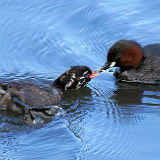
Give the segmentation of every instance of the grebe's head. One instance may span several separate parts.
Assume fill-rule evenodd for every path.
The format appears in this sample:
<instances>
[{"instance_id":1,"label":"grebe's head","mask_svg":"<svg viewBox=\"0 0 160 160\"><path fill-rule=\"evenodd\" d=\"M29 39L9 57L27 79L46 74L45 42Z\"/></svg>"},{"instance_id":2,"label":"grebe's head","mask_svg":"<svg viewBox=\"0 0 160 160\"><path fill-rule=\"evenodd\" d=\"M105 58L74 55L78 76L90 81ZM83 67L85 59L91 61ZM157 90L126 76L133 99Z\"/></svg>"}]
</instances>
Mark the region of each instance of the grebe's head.
<instances>
[{"instance_id":1,"label":"grebe's head","mask_svg":"<svg viewBox=\"0 0 160 160\"><path fill-rule=\"evenodd\" d=\"M65 91L67 90L74 89L78 89L86 85L91 79L95 77L89 67L85 66L72 66L71 68L64 73L53 82L53 86L55 86Z\"/></svg>"},{"instance_id":2,"label":"grebe's head","mask_svg":"<svg viewBox=\"0 0 160 160\"><path fill-rule=\"evenodd\" d=\"M129 40L120 40L118 41L112 45L113 46L109 49L106 63L105 64L100 70L100 71L108 69L108 68L116 66L119 67L124 70L130 68L134 67L134 68L138 67L143 57L143 51L141 47L137 42Z\"/></svg>"}]
</instances>

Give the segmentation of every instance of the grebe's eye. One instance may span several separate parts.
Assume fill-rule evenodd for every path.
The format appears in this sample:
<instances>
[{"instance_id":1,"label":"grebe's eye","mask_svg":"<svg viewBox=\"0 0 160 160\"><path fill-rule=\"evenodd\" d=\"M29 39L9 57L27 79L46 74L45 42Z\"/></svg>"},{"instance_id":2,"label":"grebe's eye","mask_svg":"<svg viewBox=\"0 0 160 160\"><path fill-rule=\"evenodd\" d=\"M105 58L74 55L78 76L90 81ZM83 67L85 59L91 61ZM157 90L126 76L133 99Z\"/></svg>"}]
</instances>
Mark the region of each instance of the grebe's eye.
<instances>
[{"instance_id":1,"label":"grebe's eye","mask_svg":"<svg viewBox=\"0 0 160 160\"><path fill-rule=\"evenodd\" d=\"M115 61L116 62L120 60L120 58L119 57L115 57L113 61Z\"/></svg>"}]
</instances>

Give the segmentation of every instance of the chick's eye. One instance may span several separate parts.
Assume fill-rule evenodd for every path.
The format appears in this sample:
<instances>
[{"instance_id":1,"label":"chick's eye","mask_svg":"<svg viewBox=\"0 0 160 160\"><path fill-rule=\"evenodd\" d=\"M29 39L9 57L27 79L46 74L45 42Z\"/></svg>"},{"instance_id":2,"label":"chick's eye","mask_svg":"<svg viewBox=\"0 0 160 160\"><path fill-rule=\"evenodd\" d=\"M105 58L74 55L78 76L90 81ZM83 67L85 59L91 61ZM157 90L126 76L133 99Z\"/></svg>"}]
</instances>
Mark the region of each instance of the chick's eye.
<instances>
[{"instance_id":1,"label":"chick's eye","mask_svg":"<svg viewBox=\"0 0 160 160\"><path fill-rule=\"evenodd\" d=\"M85 77L81 77L79 82L82 83L85 81Z\"/></svg>"},{"instance_id":2,"label":"chick's eye","mask_svg":"<svg viewBox=\"0 0 160 160\"><path fill-rule=\"evenodd\" d=\"M81 78L78 84L78 86L82 86L81 87L85 85L86 83L86 78L83 78L82 80Z\"/></svg>"}]
</instances>

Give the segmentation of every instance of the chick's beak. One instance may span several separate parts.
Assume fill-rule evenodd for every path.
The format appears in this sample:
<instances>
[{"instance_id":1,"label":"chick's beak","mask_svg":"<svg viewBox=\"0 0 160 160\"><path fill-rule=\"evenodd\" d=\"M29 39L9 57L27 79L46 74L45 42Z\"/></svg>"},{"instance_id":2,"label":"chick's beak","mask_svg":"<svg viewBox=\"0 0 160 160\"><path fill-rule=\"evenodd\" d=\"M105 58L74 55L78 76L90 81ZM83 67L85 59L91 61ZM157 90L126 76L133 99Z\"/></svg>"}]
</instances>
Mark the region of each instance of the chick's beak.
<instances>
[{"instance_id":1,"label":"chick's beak","mask_svg":"<svg viewBox=\"0 0 160 160\"><path fill-rule=\"evenodd\" d=\"M89 79L92 79L100 75L98 73L100 72L98 71L92 71L92 72L89 77L91 78Z\"/></svg>"}]
</instances>

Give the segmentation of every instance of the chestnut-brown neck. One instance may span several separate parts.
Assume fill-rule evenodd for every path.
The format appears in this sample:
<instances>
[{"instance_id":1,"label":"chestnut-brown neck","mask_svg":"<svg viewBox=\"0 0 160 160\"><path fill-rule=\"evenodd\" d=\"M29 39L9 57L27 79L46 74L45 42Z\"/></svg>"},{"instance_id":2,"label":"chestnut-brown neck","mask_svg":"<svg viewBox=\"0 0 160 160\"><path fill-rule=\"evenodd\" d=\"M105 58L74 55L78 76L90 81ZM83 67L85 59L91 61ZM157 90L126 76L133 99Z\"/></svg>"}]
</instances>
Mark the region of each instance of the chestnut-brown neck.
<instances>
[{"instance_id":1,"label":"chestnut-brown neck","mask_svg":"<svg viewBox=\"0 0 160 160\"><path fill-rule=\"evenodd\" d=\"M143 52L141 48L137 45L133 45L131 46L127 46L122 54L120 58L120 63L119 61L120 66L124 68L133 67L135 68L139 66L142 60L143 56Z\"/></svg>"}]
</instances>

